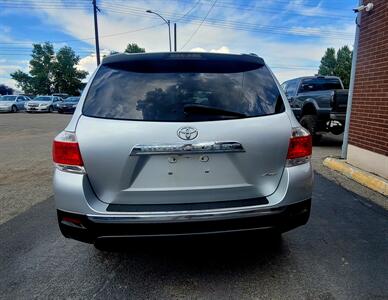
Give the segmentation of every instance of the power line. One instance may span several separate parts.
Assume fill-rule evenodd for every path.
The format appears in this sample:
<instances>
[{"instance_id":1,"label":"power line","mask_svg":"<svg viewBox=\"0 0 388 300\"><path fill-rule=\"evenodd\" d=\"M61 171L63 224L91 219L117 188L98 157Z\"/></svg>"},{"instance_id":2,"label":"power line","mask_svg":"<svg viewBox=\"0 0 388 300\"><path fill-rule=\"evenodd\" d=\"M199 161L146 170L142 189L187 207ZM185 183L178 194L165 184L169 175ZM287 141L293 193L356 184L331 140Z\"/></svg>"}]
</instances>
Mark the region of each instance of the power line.
<instances>
[{"instance_id":1,"label":"power line","mask_svg":"<svg viewBox=\"0 0 388 300\"><path fill-rule=\"evenodd\" d=\"M266 32L281 35L289 35L289 34L305 36L318 36L322 33L320 28L314 29L292 28L279 26L259 25L252 23L229 21L225 21L224 19L210 18L205 17L203 19L197 16L189 15L200 2L200 0L195 3L195 4L189 11L182 15L176 15L169 13L162 13L177 18L181 20L185 19L199 25L197 29L192 36L196 34L201 26L205 26L256 32ZM129 14L139 16L149 16L144 13L144 8L132 7L126 6L126 8L121 9L111 8L106 10L110 11ZM99 36L102 38L106 38L133 33L154 28L165 24L163 23L141 28L134 30L115 33ZM347 36L351 37L352 35L337 31L325 31L324 33L325 37L332 38L340 38L342 39ZM76 42L92 40L95 38L90 36L89 38L69 39L70 40L50 41L53 43L57 43ZM34 42L0 42L0 45L17 45L30 44ZM210 8L209 13L218 2L215 0ZM191 37L182 48L183 49L192 37ZM102 5L104 7L110 7L108 4L108 6ZM43 1L41 0L36 3L40 3ZM73 1L71 0L66 3L70 3ZM17 2L21 0L13 0ZM43 43L41 42L35 42L38 43Z\"/></svg>"},{"instance_id":2,"label":"power line","mask_svg":"<svg viewBox=\"0 0 388 300\"><path fill-rule=\"evenodd\" d=\"M165 24L164 21L163 23L159 23L154 25L136 29L134 30L121 32L112 34L100 35L100 38L107 38L115 36L124 35L128 34L142 31L157 27L158 27ZM58 40L50 41L50 43L60 43L75 42L80 41L93 40L94 38L95 37L92 37L88 38L71 39L67 40ZM0 42L0 45L5 45L30 44L41 44L45 42L46 41L34 41L30 42Z\"/></svg>"},{"instance_id":3,"label":"power line","mask_svg":"<svg viewBox=\"0 0 388 300\"><path fill-rule=\"evenodd\" d=\"M181 48L180 50L184 49L187 44L189 43L196 33L197 33L204 22L214 7L217 1L218 0L214 0L213 4L212 5L203 19L196 29L191 35L189 38L184 44Z\"/></svg>"},{"instance_id":4,"label":"power line","mask_svg":"<svg viewBox=\"0 0 388 300\"><path fill-rule=\"evenodd\" d=\"M194 5L190 8L192 9L190 9L178 19L176 20L174 20L174 22L178 22L183 19L191 13L198 5L201 1L202 0L197 0L199 1L196 1Z\"/></svg>"},{"instance_id":5,"label":"power line","mask_svg":"<svg viewBox=\"0 0 388 300\"><path fill-rule=\"evenodd\" d=\"M314 29L308 28L309 29L299 28L293 28L282 26L258 25L258 24L242 22L232 21L225 21L224 19L214 18L209 18L204 22L200 22L205 26L218 27L223 28L236 29L244 31L269 32L283 35L287 35L291 34L295 35L312 36L316 36L321 34L322 30L319 28ZM352 37L352 35L338 31L329 30L325 30L324 33L325 37L340 38L342 39L347 36ZM143 16L143 9L137 9L124 11L120 11L115 9L105 9L114 12L129 14L139 16ZM197 19L203 19L196 16L185 16L186 22L191 21L198 24ZM170 18L176 17L180 15L174 15L170 13L164 12L162 13Z\"/></svg>"}]
</instances>

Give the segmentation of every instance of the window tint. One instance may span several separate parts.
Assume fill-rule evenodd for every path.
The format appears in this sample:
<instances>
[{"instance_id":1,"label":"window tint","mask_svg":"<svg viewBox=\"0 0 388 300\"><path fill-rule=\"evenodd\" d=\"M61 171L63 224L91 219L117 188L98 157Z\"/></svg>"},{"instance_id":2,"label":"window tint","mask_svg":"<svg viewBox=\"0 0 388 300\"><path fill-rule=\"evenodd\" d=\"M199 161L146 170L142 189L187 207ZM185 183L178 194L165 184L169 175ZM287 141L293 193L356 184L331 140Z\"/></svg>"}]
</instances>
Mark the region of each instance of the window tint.
<instances>
[{"instance_id":1,"label":"window tint","mask_svg":"<svg viewBox=\"0 0 388 300\"><path fill-rule=\"evenodd\" d=\"M342 86L338 78L310 78L310 79L306 79L302 80L302 83L299 89L299 92L320 91L325 90L343 89L342 88Z\"/></svg>"},{"instance_id":2,"label":"window tint","mask_svg":"<svg viewBox=\"0 0 388 300\"><path fill-rule=\"evenodd\" d=\"M130 71L109 66L101 66L92 83L84 103L83 114L87 116L118 119L154 121L201 121L226 119L232 117L226 115L204 112L192 114L184 110L186 105L200 105L235 112L246 115L247 117L260 116L277 113L284 110L283 102L278 89L268 69L264 66L255 69L242 72L221 73L189 72L175 72L163 73Z\"/></svg>"},{"instance_id":3,"label":"window tint","mask_svg":"<svg viewBox=\"0 0 388 300\"><path fill-rule=\"evenodd\" d=\"M297 86L298 81L296 80L291 80L287 82L287 86L286 91L287 96L294 96L296 92Z\"/></svg>"}]
</instances>

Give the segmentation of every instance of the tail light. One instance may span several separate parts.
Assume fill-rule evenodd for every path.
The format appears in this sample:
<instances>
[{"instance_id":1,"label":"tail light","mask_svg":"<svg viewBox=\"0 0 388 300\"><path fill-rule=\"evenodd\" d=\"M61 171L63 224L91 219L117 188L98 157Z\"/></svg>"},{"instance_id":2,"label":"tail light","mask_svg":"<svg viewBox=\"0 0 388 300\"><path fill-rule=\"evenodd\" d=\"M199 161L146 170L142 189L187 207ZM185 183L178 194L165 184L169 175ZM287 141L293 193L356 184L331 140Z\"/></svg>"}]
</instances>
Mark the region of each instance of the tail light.
<instances>
[{"instance_id":1,"label":"tail light","mask_svg":"<svg viewBox=\"0 0 388 300\"><path fill-rule=\"evenodd\" d=\"M74 132L63 131L54 139L53 144L52 151L53 161L55 165L59 170L67 172L83 174L85 173L83 162L76 136Z\"/></svg>"},{"instance_id":2,"label":"tail light","mask_svg":"<svg viewBox=\"0 0 388 300\"><path fill-rule=\"evenodd\" d=\"M312 138L308 131L301 127L293 128L292 135L290 139L288 151L287 156L287 167L289 167L307 163L310 159L312 152Z\"/></svg>"}]
</instances>

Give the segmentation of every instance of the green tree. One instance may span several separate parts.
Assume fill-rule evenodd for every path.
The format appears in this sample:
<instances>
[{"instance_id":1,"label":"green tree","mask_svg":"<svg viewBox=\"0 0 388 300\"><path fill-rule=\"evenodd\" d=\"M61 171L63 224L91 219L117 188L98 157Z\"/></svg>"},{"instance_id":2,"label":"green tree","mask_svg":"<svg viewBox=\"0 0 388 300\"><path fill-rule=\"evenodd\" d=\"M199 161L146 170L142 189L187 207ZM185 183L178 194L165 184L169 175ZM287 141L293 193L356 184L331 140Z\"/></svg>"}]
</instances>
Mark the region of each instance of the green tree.
<instances>
[{"instance_id":1,"label":"green tree","mask_svg":"<svg viewBox=\"0 0 388 300\"><path fill-rule=\"evenodd\" d=\"M81 80L85 78L88 73L84 71L77 70L76 66L80 59L71 48L66 46L62 48L55 54L53 45L47 42L43 44L33 44L32 54L32 58L29 63L30 70L29 74L22 71L18 70L10 74L12 78L16 81L16 85L26 93L37 94L50 94L55 92L59 92L71 94L77 94L82 85Z\"/></svg>"},{"instance_id":2,"label":"green tree","mask_svg":"<svg viewBox=\"0 0 388 300\"><path fill-rule=\"evenodd\" d=\"M348 46L344 46L337 51L337 57L336 66L334 72L335 75L340 77L343 82L344 86L347 88L349 87L352 62L352 52L349 48Z\"/></svg>"},{"instance_id":3,"label":"green tree","mask_svg":"<svg viewBox=\"0 0 388 300\"><path fill-rule=\"evenodd\" d=\"M10 87L8 87L8 86L4 84L0 84L0 95L8 95L13 94L14 90Z\"/></svg>"},{"instance_id":4,"label":"green tree","mask_svg":"<svg viewBox=\"0 0 388 300\"><path fill-rule=\"evenodd\" d=\"M324 55L321 60L321 63L319 69L319 74L322 75L334 75L334 70L336 66L336 60L335 49L333 48L327 48L327 49Z\"/></svg>"},{"instance_id":5,"label":"green tree","mask_svg":"<svg viewBox=\"0 0 388 300\"><path fill-rule=\"evenodd\" d=\"M16 82L16 86L23 90L24 93L29 94L34 94L35 92L32 82L32 77L28 74L19 70L16 71L10 74L12 79L14 79Z\"/></svg>"},{"instance_id":6,"label":"green tree","mask_svg":"<svg viewBox=\"0 0 388 300\"><path fill-rule=\"evenodd\" d=\"M326 52L322 58L318 73L321 75L327 75L336 76L340 77L343 83L345 88L348 88L350 80L351 67L352 61L352 52L347 45L342 47L336 53L334 48L327 48Z\"/></svg>"},{"instance_id":7,"label":"green tree","mask_svg":"<svg viewBox=\"0 0 388 300\"><path fill-rule=\"evenodd\" d=\"M15 72L10 74L13 79L17 82L17 86L23 89L24 92L31 92L35 94L50 94L53 90L53 86L54 80L53 75L53 71L55 55L53 45L47 42L43 44L33 44L32 57L29 63L30 65L30 75L19 70Z\"/></svg>"},{"instance_id":8,"label":"green tree","mask_svg":"<svg viewBox=\"0 0 388 300\"><path fill-rule=\"evenodd\" d=\"M60 48L56 54L56 60L54 63L54 85L55 91L62 93L66 93L72 95L79 95L79 90L83 87L82 80L87 77L88 72L79 70L76 67L79 62L80 57L75 54L71 47L67 46Z\"/></svg>"},{"instance_id":9,"label":"green tree","mask_svg":"<svg viewBox=\"0 0 388 300\"><path fill-rule=\"evenodd\" d=\"M142 53L146 52L144 48L139 47L136 43L129 43L126 48L124 52L127 53Z\"/></svg>"}]
</instances>

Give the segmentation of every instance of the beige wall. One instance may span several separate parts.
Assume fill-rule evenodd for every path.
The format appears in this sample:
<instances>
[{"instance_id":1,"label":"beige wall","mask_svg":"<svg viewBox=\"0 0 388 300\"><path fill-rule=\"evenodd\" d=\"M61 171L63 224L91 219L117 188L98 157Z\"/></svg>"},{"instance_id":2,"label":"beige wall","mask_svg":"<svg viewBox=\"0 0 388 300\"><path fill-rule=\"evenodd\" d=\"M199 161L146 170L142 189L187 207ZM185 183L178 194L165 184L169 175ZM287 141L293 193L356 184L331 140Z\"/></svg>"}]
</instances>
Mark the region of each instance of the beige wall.
<instances>
[{"instance_id":1,"label":"beige wall","mask_svg":"<svg viewBox=\"0 0 388 300\"><path fill-rule=\"evenodd\" d=\"M359 147L349 144L348 148L348 152L347 161L350 164L360 168L366 171L373 173L382 177L388 180L388 156L387 156L363 149Z\"/></svg>"}]
</instances>

